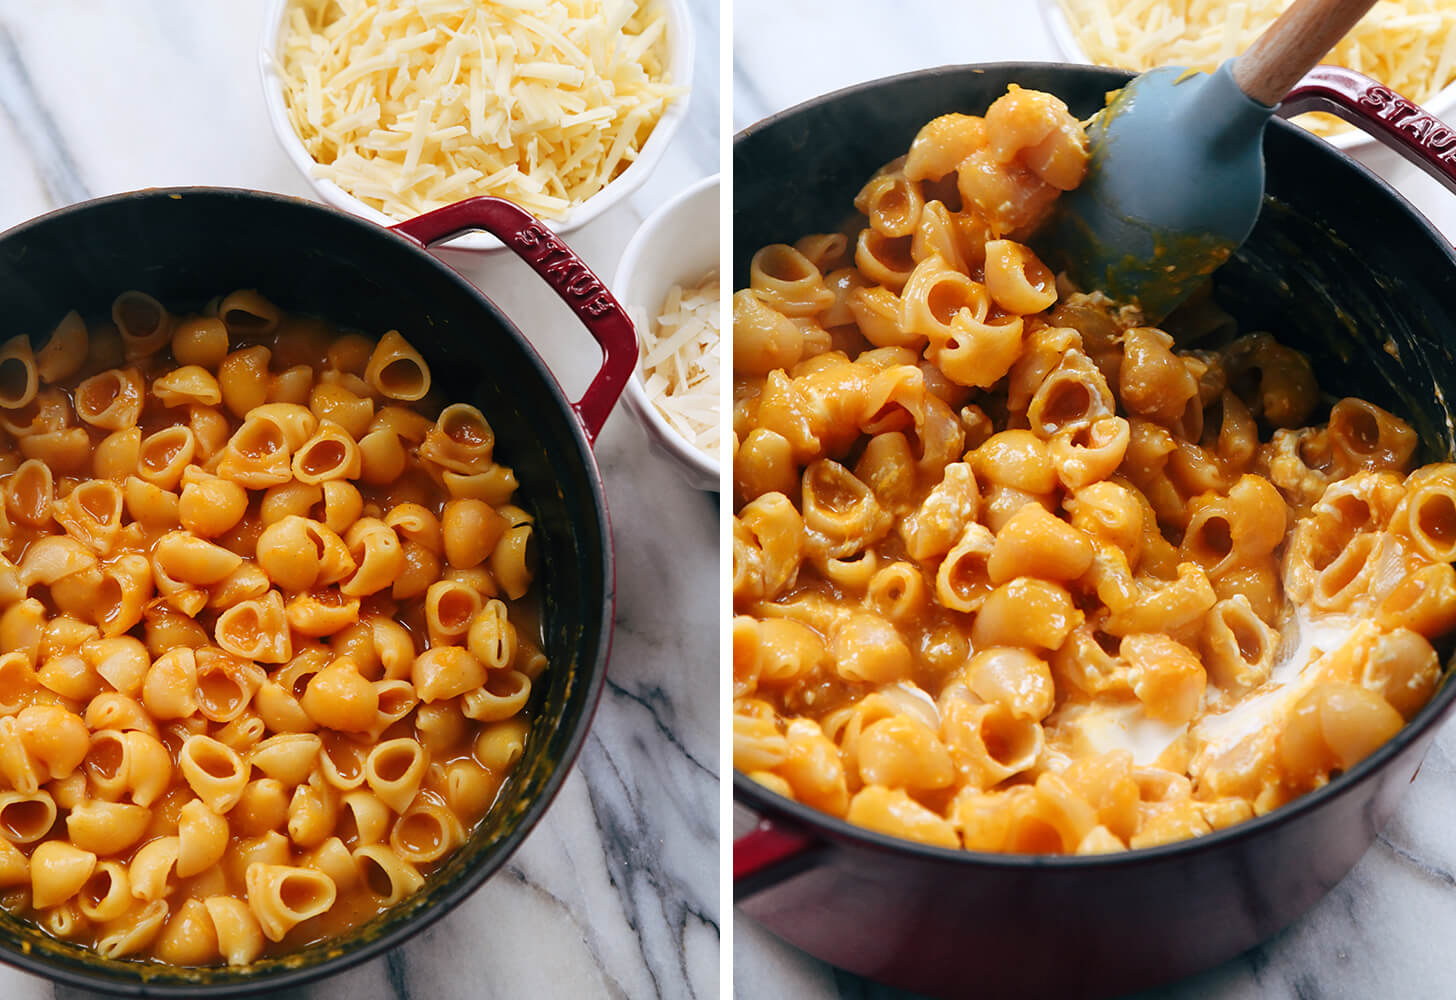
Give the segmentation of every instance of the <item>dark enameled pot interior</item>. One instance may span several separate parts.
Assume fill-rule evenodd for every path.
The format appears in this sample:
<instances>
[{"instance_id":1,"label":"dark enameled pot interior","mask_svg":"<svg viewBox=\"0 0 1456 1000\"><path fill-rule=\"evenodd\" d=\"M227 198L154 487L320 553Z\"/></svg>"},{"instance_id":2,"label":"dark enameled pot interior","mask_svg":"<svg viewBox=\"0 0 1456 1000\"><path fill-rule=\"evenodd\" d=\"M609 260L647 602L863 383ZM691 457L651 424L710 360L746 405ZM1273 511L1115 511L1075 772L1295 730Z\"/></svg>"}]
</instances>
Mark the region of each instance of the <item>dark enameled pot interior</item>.
<instances>
[{"instance_id":1,"label":"dark enameled pot interior","mask_svg":"<svg viewBox=\"0 0 1456 1000\"><path fill-rule=\"evenodd\" d=\"M27 332L38 347L63 314L73 308L88 317L107 317L113 297L127 289L141 289L169 305L197 307L220 292L255 287L282 306L377 336L392 328L401 331L425 357L445 400L474 403L496 431L496 458L514 469L520 485L516 500L536 517L537 575L549 666L531 696L532 728L524 756L475 835L408 902L350 934L284 958L263 960L246 969L191 969L105 960L0 913L0 959L64 982L136 995L213 996L276 989L342 969L398 943L459 903L504 862L550 803L580 746L602 686L610 624L612 566L604 500L596 465L578 420L547 369L515 328L479 291L442 263L396 234L331 209L289 198L243 191L186 188L122 195L63 209L0 234L0 310L6 333Z\"/></svg>"},{"instance_id":2,"label":"dark enameled pot interior","mask_svg":"<svg viewBox=\"0 0 1456 1000\"><path fill-rule=\"evenodd\" d=\"M1345 875L1385 825L1456 696L1449 683L1403 731L1350 773L1270 815L1194 841L1101 858L996 856L923 847L870 833L776 796L736 773L736 798L789 829L811 831L825 846L760 877L738 900L741 911L809 953L860 974L920 992L950 996L1105 996L1166 982L1214 965L1266 939L1307 909ZM1246 331L1265 330L1309 354L1325 392L1368 398L1409 419L1423 436L1425 461L1451 456L1456 431L1441 387L1456 386L1456 259L1442 236L1381 181L1294 126L1275 121L1264 140L1268 172L1264 213L1248 243L1216 276L1215 295ZM1083 118L1096 111L1128 74L1099 68L1037 64L996 64L938 69L871 83L820 98L754 126L737 137L734 153L734 288L746 286L749 258L761 245L842 228L860 186L881 165L904 152L921 125L944 112L980 113L1012 83L1053 92Z\"/></svg>"}]
</instances>

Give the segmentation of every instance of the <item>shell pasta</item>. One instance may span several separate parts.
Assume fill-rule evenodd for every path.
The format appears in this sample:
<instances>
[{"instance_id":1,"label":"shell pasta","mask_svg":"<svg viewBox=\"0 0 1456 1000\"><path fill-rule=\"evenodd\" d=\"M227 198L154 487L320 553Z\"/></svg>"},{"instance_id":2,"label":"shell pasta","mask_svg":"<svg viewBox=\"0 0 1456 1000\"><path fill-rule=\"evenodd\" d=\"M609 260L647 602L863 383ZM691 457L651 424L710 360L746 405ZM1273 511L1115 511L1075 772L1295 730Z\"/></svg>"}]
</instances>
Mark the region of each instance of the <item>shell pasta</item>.
<instances>
[{"instance_id":1,"label":"shell pasta","mask_svg":"<svg viewBox=\"0 0 1456 1000\"><path fill-rule=\"evenodd\" d=\"M498 462L488 417L464 402L443 406L424 357L396 330L376 340L284 311L256 290L237 290L187 314L136 290L119 295L108 318L66 316L38 352L23 335L0 346L0 861L0 907L109 958L191 965L243 965L342 934L412 894L472 834L524 750L532 685L546 667L533 595L533 516L518 502L514 472Z\"/></svg>"},{"instance_id":2,"label":"shell pasta","mask_svg":"<svg viewBox=\"0 0 1456 1000\"><path fill-rule=\"evenodd\" d=\"M1023 242L1087 168L1086 134L1056 97L1013 87L980 117L952 113L931 122L860 190L851 229L760 249L734 299L733 739L735 767L772 791L878 832L947 848L1022 853L1094 854L1140 848L1207 834L1277 807L1349 770L1408 722L1434 694L1442 672L1433 644L1456 626L1456 463L1412 467L1418 440L1405 421L1364 400L1323 398L1306 358L1263 332L1236 335L1228 318L1204 302L1206 334L1191 347L1144 323L1137 309L1070 287Z\"/></svg>"}]
</instances>

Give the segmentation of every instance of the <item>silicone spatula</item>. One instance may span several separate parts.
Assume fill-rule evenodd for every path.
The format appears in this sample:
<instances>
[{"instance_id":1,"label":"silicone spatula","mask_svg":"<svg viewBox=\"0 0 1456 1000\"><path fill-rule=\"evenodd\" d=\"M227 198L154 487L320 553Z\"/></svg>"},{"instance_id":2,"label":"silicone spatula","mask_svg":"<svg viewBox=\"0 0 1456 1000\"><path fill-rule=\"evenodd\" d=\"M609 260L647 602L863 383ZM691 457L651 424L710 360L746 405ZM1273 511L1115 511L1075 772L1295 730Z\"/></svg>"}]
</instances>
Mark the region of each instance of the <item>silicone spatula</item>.
<instances>
[{"instance_id":1,"label":"silicone spatula","mask_svg":"<svg viewBox=\"0 0 1456 1000\"><path fill-rule=\"evenodd\" d=\"M1139 75L1111 98L1089 127L1090 159L1084 183L1061 198L1045 244L1056 249L1073 279L1086 290L1102 290L1119 302L1138 302L1150 324L1161 320L1232 254L1252 230L1260 209L1264 188L1263 130L1279 101L1374 5L1375 0L1298 0L1243 53L1207 75L1167 66Z\"/></svg>"}]
</instances>

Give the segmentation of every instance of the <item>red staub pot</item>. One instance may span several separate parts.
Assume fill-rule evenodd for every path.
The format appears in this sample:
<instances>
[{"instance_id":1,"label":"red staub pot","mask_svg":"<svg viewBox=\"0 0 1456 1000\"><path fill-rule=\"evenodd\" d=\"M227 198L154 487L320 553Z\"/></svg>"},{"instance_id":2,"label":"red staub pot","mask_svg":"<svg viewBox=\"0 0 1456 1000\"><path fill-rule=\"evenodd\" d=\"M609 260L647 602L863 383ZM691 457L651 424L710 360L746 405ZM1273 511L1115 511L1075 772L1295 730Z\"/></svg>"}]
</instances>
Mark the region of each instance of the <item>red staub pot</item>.
<instances>
[{"instance_id":1,"label":"red staub pot","mask_svg":"<svg viewBox=\"0 0 1456 1000\"><path fill-rule=\"evenodd\" d=\"M43 337L70 308L90 317L105 317L116 294L135 287L171 304L195 305L232 288L257 288L282 307L376 334L398 328L424 356L445 399L475 403L493 424L499 458L516 471L521 501L535 516L545 647L551 665L533 690L532 727L526 750L491 812L467 843L410 900L351 933L285 957L264 959L245 969L192 969L107 960L0 912L0 959L70 985L140 996L231 996L287 987L350 967L399 943L451 910L501 866L542 815L564 780L586 734L603 683L614 603L613 555L602 481L590 446L634 369L638 349L630 322L600 281L555 235L521 209L499 199L474 198L387 229L308 201L242 190L181 188L131 193L66 207L0 234L0 311L7 331ZM427 252L426 247L475 229L491 232L529 264L574 311L603 350L602 367L580 401L570 402L523 335L482 292Z\"/></svg>"},{"instance_id":2,"label":"red staub pot","mask_svg":"<svg viewBox=\"0 0 1456 1000\"><path fill-rule=\"evenodd\" d=\"M1262 818L1186 843L1102 857L999 856L926 847L869 832L787 800L735 773L735 798L751 829L734 846L735 898L740 911L814 956L885 983L944 997L1104 996L1167 982L1216 964L1268 938L1305 911L1348 872L1389 818L1456 697L1450 684L1391 742L1328 786ZM1456 388L1456 259L1446 241L1396 193L1364 168L1293 126L1276 121L1266 134L1267 194L1261 220L1247 244L1216 276L1216 298L1248 329L1266 329L1311 355L1321 385L1332 392L1362 396L1410 418L1426 444L1426 461L1453 455L1453 422L1440 387ZM750 255L764 245L840 228L865 177L905 150L923 122L946 112L980 113L1012 83L1055 93L1083 118L1095 112L1129 74L1102 68L1039 64L995 64L937 69L864 84L808 102L739 133L734 148L735 287L745 287ZM1289 97L1287 110L1333 109L1394 146L1455 191L1456 133L1382 86L1348 71L1321 66Z\"/></svg>"}]
</instances>

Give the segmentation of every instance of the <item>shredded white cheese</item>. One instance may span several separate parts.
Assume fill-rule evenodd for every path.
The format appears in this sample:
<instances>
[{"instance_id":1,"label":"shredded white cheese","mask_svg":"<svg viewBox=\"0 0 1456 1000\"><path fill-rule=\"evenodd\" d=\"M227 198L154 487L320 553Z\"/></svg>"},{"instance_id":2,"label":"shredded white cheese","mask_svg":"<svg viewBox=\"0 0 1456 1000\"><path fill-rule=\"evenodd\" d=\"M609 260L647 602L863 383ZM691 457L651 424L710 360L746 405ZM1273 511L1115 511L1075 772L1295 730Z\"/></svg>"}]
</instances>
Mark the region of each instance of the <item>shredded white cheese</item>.
<instances>
[{"instance_id":1,"label":"shredded white cheese","mask_svg":"<svg viewBox=\"0 0 1456 1000\"><path fill-rule=\"evenodd\" d=\"M630 309L642 345L639 372L647 396L669 424L683 438L710 455L716 455L719 446L720 324L720 282L715 271L691 288L673 284L655 316L649 321L639 308Z\"/></svg>"},{"instance_id":2,"label":"shredded white cheese","mask_svg":"<svg viewBox=\"0 0 1456 1000\"><path fill-rule=\"evenodd\" d=\"M667 79L666 23L661 10L642 0L296 0L288 8L278 65L290 122L316 164L315 172L390 217L403 220L472 195L501 196L540 216L559 219L631 165L671 101L684 92Z\"/></svg>"},{"instance_id":3,"label":"shredded white cheese","mask_svg":"<svg viewBox=\"0 0 1456 1000\"><path fill-rule=\"evenodd\" d=\"M1179 65L1209 71L1241 52L1292 3L1288 0L1059 0L1072 33L1091 62L1142 71L1161 65ZM1410 99L1423 104L1456 79L1456 4L1448 0L1380 0L1323 62L1345 66L1375 78ZM1294 119L1315 133L1327 136L1349 131L1351 127L1333 116L1316 113Z\"/></svg>"}]
</instances>

